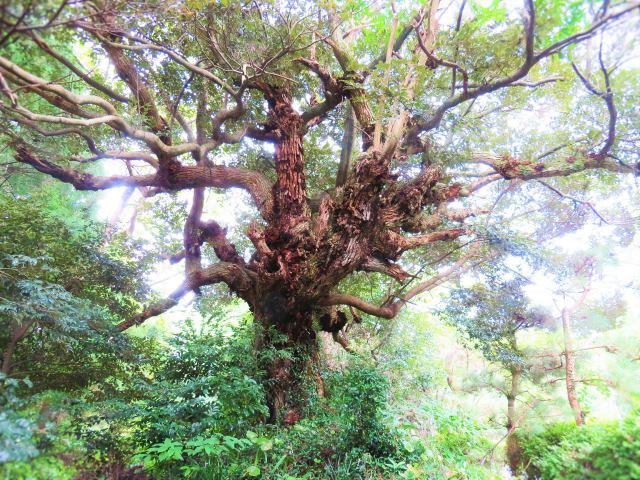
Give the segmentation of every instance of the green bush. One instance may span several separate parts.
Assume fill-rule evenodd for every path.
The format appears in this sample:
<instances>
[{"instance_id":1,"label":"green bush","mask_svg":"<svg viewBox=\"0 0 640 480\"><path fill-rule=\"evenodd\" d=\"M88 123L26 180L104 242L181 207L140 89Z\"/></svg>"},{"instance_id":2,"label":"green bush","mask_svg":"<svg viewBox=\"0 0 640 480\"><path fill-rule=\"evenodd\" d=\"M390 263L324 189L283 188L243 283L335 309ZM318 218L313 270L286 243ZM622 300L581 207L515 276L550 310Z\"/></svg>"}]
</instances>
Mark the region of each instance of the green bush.
<instances>
[{"instance_id":1,"label":"green bush","mask_svg":"<svg viewBox=\"0 0 640 480\"><path fill-rule=\"evenodd\" d=\"M53 405L61 401L65 394L47 392L34 396L28 401L16 395L21 389L27 392L31 385L30 381L7 378L0 373L0 478L15 480L32 480L49 479L72 480L77 472L72 463L78 449L78 443L75 439L64 434L68 421L67 416L59 416L57 407Z\"/></svg>"},{"instance_id":2,"label":"green bush","mask_svg":"<svg viewBox=\"0 0 640 480\"><path fill-rule=\"evenodd\" d=\"M372 366L362 361L354 361L345 372L340 374L330 392L332 402L340 413L340 420L342 427L341 450L348 451L355 449L369 453L376 457L390 456L394 449L389 428L384 422L384 415L387 404L389 385L386 377Z\"/></svg>"},{"instance_id":3,"label":"green bush","mask_svg":"<svg viewBox=\"0 0 640 480\"><path fill-rule=\"evenodd\" d=\"M177 438L184 439L215 432L230 435L242 434L255 425L265 420L268 414L264 389L258 380L260 374L252 352L251 333L249 326L238 326L230 336L219 329L213 328L204 334L189 333L172 340L170 354L157 370L151 383L145 385L143 392L144 396L134 407L133 416L139 418L139 426L150 442L155 443L167 438Z\"/></svg>"},{"instance_id":4,"label":"green bush","mask_svg":"<svg viewBox=\"0 0 640 480\"><path fill-rule=\"evenodd\" d=\"M20 387L29 387L31 382L8 378L0 372L0 463L29 460L39 454L33 432L35 425L32 419L21 411L24 407L26 402L16 395Z\"/></svg>"},{"instance_id":5,"label":"green bush","mask_svg":"<svg viewBox=\"0 0 640 480\"><path fill-rule=\"evenodd\" d=\"M640 480L640 415L636 412L623 421L610 423L589 424L579 428L573 424L553 424L540 433L521 433L518 438L523 454L523 468L530 477L546 480L576 480L580 479L597 480Z\"/></svg>"},{"instance_id":6,"label":"green bush","mask_svg":"<svg viewBox=\"0 0 640 480\"><path fill-rule=\"evenodd\" d=\"M420 409L421 417L418 422L422 425L430 425L430 430L427 437L423 440L427 447L419 460L414 462L406 477L415 480L426 478L433 480L458 479L479 480L500 478L483 465L483 460L493 445L486 439L484 427L470 418L463 412L448 408L437 402L429 401Z\"/></svg>"},{"instance_id":7,"label":"green bush","mask_svg":"<svg viewBox=\"0 0 640 480\"><path fill-rule=\"evenodd\" d=\"M66 480L71 480L76 478L77 470L72 466L66 465L62 459L49 455L44 455L27 462L23 461L19 462L12 462L4 464L0 464L0 478L4 479L19 480L43 480L47 479Z\"/></svg>"},{"instance_id":8,"label":"green bush","mask_svg":"<svg viewBox=\"0 0 640 480\"><path fill-rule=\"evenodd\" d=\"M383 478L399 478L424 451L422 443L411 440L401 428L392 429L386 417L388 384L383 374L361 361L354 361L347 369L327 375L326 382L328 398L314 400L313 407L308 409L307 416L290 428L268 425L256 414L252 429L247 433L229 432L230 426L241 417L225 416L222 422L194 435L189 435L192 430L183 423L174 435L145 448L133 460L143 463L146 470L157 478L224 479L239 479L255 477L272 480L318 479L337 480L363 480ZM205 369L189 369L188 377L192 379L211 374ZM175 365L175 359L170 362L174 374L182 378L184 366ZM218 370L217 375L224 379L226 370ZM218 351L217 358L224 358L224 352ZM181 358L187 362L188 355Z\"/></svg>"},{"instance_id":9,"label":"green bush","mask_svg":"<svg viewBox=\"0 0 640 480\"><path fill-rule=\"evenodd\" d=\"M231 336L219 329L213 328L201 334L190 332L172 339L168 350L147 366L146 375L132 382L116 396L97 402L94 394L87 395L84 404L76 408L78 434L93 451L112 456L119 451L123 459L132 452L143 451L166 440L185 441L201 436L207 437L214 434L243 436L246 431L263 422L268 413L263 386L255 379L258 374L251 350L251 336L248 329L239 326Z\"/></svg>"},{"instance_id":10,"label":"green bush","mask_svg":"<svg viewBox=\"0 0 640 480\"><path fill-rule=\"evenodd\" d=\"M213 326L202 333L185 333L171 340L168 349L155 347L139 357L145 361L138 368L142 375L127 383L111 379L71 393L43 392L24 401L12 393L12 426L26 426L4 442L15 442L19 437L33 448L30 457L0 466L0 478L35 479L62 478L108 478L113 469L128 470L131 466L142 465L150 478L203 480L259 478L263 480L356 480L448 478L453 474L460 478L486 479L485 471L477 464L478 452L484 448L481 429L461 414L430 404L413 424L403 420L402 410L395 412L389 403L389 383L385 374L361 358L353 357L346 369L324 373L327 397L314 396L305 409L303 418L291 427L265 424L267 411L258 360L252 350L252 330L248 324L228 330ZM44 405L56 421L38 433ZM427 424L435 427L427 438L420 434Z\"/></svg>"}]
</instances>

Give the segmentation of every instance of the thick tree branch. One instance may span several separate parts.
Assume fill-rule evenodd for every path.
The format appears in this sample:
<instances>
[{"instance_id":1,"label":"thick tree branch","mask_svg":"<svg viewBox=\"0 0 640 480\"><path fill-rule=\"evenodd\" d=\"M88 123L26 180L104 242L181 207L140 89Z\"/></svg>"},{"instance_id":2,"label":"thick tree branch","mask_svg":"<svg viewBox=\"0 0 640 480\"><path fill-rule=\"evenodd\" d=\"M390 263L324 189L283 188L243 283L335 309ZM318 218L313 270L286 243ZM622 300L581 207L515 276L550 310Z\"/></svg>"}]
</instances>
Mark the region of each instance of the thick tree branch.
<instances>
[{"instance_id":1,"label":"thick tree branch","mask_svg":"<svg viewBox=\"0 0 640 480\"><path fill-rule=\"evenodd\" d=\"M6 58L0 55L0 67L28 83L49 91L67 100L72 103L79 105L95 105L103 109L109 115L117 116L118 114L116 109L112 104L100 97L93 95L80 95L73 93L57 84L46 81L28 72Z\"/></svg>"},{"instance_id":2,"label":"thick tree branch","mask_svg":"<svg viewBox=\"0 0 640 480\"><path fill-rule=\"evenodd\" d=\"M508 85L505 85L505 88L514 87L536 88L540 86L552 83L567 80L563 77L558 75L554 75L535 81L527 81L523 80L514 82ZM483 84L468 84L466 88L479 88ZM455 88L458 89L462 89L465 87L462 85L456 85Z\"/></svg>"},{"instance_id":3,"label":"thick tree branch","mask_svg":"<svg viewBox=\"0 0 640 480\"><path fill-rule=\"evenodd\" d=\"M21 162L30 165L39 171L72 185L79 190L102 190L126 185L140 187L158 187L170 190L179 190L203 187L228 188L236 187L249 191L258 209L266 219L271 218L273 211L273 200L270 181L259 172L239 168L222 166L184 166L177 163L171 164L168 175L163 176L159 174L124 176L119 175L107 176L97 176L57 165L33 153L24 145L19 145L16 149L15 159Z\"/></svg>"},{"instance_id":4,"label":"thick tree branch","mask_svg":"<svg viewBox=\"0 0 640 480\"><path fill-rule=\"evenodd\" d=\"M200 223L200 235L202 240L210 244L213 248L218 258L222 261L237 264L243 266L245 265L244 259L239 255L235 246L226 238L227 229L221 227L215 220L208 220L210 221Z\"/></svg>"},{"instance_id":5,"label":"thick tree branch","mask_svg":"<svg viewBox=\"0 0 640 480\"><path fill-rule=\"evenodd\" d=\"M420 22L426 13L426 7L423 7L402 29L395 39L391 50L392 54L398 53L414 29L416 23ZM367 73L373 71L380 63L384 63L387 58L387 49L383 49L379 56L374 59L368 66L366 70Z\"/></svg>"},{"instance_id":6,"label":"thick tree branch","mask_svg":"<svg viewBox=\"0 0 640 480\"><path fill-rule=\"evenodd\" d=\"M305 58L300 58L295 61L306 67L313 72L320 78L323 88L325 97L324 101L316 104L301 114L303 120L307 125L313 122L317 122L319 118L325 115L342 102L344 95L341 87L338 81L324 66L320 65L317 61Z\"/></svg>"},{"instance_id":7,"label":"thick tree branch","mask_svg":"<svg viewBox=\"0 0 640 480\"><path fill-rule=\"evenodd\" d=\"M230 288L244 297L250 296L253 287L253 283L249 275L245 269L238 265L226 262L220 262L209 267L191 272L187 280L171 294L166 298L155 303L145 308L142 312L127 320L122 322L116 326L117 331L122 331L142 323L149 318L162 314L176 305L182 297L191 291L195 291L206 285L211 285L217 283L226 283Z\"/></svg>"},{"instance_id":8,"label":"thick tree branch","mask_svg":"<svg viewBox=\"0 0 640 480\"><path fill-rule=\"evenodd\" d=\"M268 133L248 126L235 135L218 132L220 138L202 144L197 142L189 142L171 146L170 138L166 136L166 123L163 118L154 116L157 109L150 111L152 121L150 124L153 131L139 129L126 122L113 105L102 98L94 95L78 95L56 84L33 75L0 55L0 74L3 69L25 84L25 87L39 95L53 105L63 109L68 112L84 118L81 119L51 115L39 115L19 106L14 108L17 112L34 121L85 126L104 124L131 137L142 141L160 158L166 159L199 150L203 155L218 145L220 141L231 143L237 142L246 134L259 139L270 139ZM147 89L131 69L135 70L130 61L124 57L121 65L122 75L131 75L131 88L139 88L138 94L152 101ZM225 119L237 117L237 111L243 107L239 105L235 110L220 112L220 125ZM108 114L103 116L95 112L80 108L81 105L95 105L103 109Z\"/></svg>"},{"instance_id":9,"label":"thick tree branch","mask_svg":"<svg viewBox=\"0 0 640 480\"><path fill-rule=\"evenodd\" d=\"M8 97L13 107L17 107L17 98L9 86L6 80L2 74L2 71L0 71L0 90L4 95Z\"/></svg>"},{"instance_id":10,"label":"thick tree branch","mask_svg":"<svg viewBox=\"0 0 640 480\"><path fill-rule=\"evenodd\" d=\"M185 296L190 290L189 286L185 283L179 287L166 298L147 306L143 311L129 319L122 322L115 326L116 330L121 332L130 328L141 324L148 319L159 315L167 311L177 305L181 298Z\"/></svg>"},{"instance_id":11,"label":"thick tree branch","mask_svg":"<svg viewBox=\"0 0 640 480\"><path fill-rule=\"evenodd\" d=\"M79 95L72 92L55 83L49 82L30 73L0 55L0 70L12 75L24 88L37 94L53 105L64 110L69 113L82 117L81 119L51 115L42 115L31 112L25 108L20 106L15 107L16 112L34 121L86 126L97 124L107 124L113 129L123 133L130 137L140 140L147 144L151 150L159 156L172 157L202 148L207 149L213 148L215 143L210 143L204 146L192 142L175 146L168 146L160 137L149 131L142 130L132 126L122 118L112 104L100 97L93 95ZM108 115L100 115L99 113L80 108L81 105L95 105L103 109Z\"/></svg>"},{"instance_id":12,"label":"thick tree branch","mask_svg":"<svg viewBox=\"0 0 640 480\"><path fill-rule=\"evenodd\" d=\"M56 130L46 130L40 127L37 122L14 115L13 120L35 131L41 135L47 137L63 136L75 134L84 139L90 151L97 155L101 155L105 153L101 151L97 148L94 139L85 133L79 128L67 128ZM0 110L11 115L12 110L0 104Z\"/></svg>"},{"instance_id":13,"label":"thick tree branch","mask_svg":"<svg viewBox=\"0 0 640 480\"><path fill-rule=\"evenodd\" d=\"M366 91L362 85L365 79L364 76L354 71L353 68L356 64L350 57L348 53L334 39L325 39L325 42L331 47L335 57L343 70L344 75L340 80L341 84L341 88L345 95L349 100L362 131L362 147L363 151L368 150L373 144L373 137L375 125L373 113L367 99L367 95Z\"/></svg>"},{"instance_id":14,"label":"thick tree branch","mask_svg":"<svg viewBox=\"0 0 640 480\"><path fill-rule=\"evenodd\" d=\"M606 137L603 145L597 154L598 158L608 154L615 141L616 135L617 111L614 100L613 92L611 88L609 73L602 60L602 42L601 42L599 54L599 63L605 84L605 91L599 91L580 71L575 63L571 64L574 71L578 76L585 87L590 93L601 98L605 103L607 107L609 118Z\"/></svg>"},{"instance_id":15,"label":"thick tree branch","mask_svg":"<svg viewBox=\"0 0 640 480\"><path fill-rule=\"evenodd\" d=\"M606 170L615 173L640 174L640 168L636 165L626 165L595 153L590 153L580 158L569 156L552 161L546 162L517 159L507 155L500 156L484 152L475 152L470 163L481 163L491 166L498 174L490 175L460 189L460 196L466 196L485 185L501 178L510 179L530 180L563 176L567 176L584 171L594 169Z\"/></svg>"},{"instance_id":16,"label":"thick tree branch","mask_svg":"<svg viewBox=\"0 0 640 480\"><path fill-rule=\"evenodd\" d=\"M391 277L400 283L414 276L403 270L401 266L393 263L383 258L372 257L368 257L360 268L362 271L369 272L377 272Z\"/></svg>"},{"instance_id":17,"label":"thick tree branch","mask_svg":"<svg viewBox=\"0 0 640 480\"><path fill-rule=\"evenodd\" d=\"M422 50L427 56L431 62L434 66L434 68L438 66L444 66L452 69L455 79L455 73L459 71L462 76L463 80L462 86L463 92L467 91L469 87L468 80L468 72L462 67L456 63L441 59L435 56L427 47L424 43L422 36L419 29L419 25L415 27L417 40L419 45Z\"/></svg>"},{"instance_id":18,"label":"thick tree branch","mask_svg":"<svg viewBox=\"0 0 640 480\"><path fill-rule=\"evenodd\" d=\"M454 229L441 230L421 235L407 237L399 235L393 232L388 232L389 243L397 249L399 254L407 250L413 249L436 242L445 241L451 241L469 232L465 229L461 228L456 228Z\"/></svg>"},{"instance_id":19,"label":"thick tree branch","mask_svg":"<svg viewBox=\"0 0 640 480\"><path fill-rule=\"evenodd\" d=\"M201 76L211 81L222 88L234 98L238 96L240 90L236 91L226 82L208 70L190 62L182 56L168 48L154 43L150 43L144 40L117 30L113 32L139 44L135 45L128 45L116 42L110 41L100 34L105 33L112 33L108 30L89 23L83 22L76 22L77 25L97 35L105 46L115 49L128 50L132 51L151 50L162 52L174 61L188 70Z\"/></svg>"},{"instance_id":20,"label":"thick tree branch","mask_svg":"<svg viewBox=\"0 0 640 480\"><path fill-rule=\"evenodd\" d=\"M167 145L171 145L171 137L168 131L168 123L160 114L154 99L132 60L127 57L121 49L113 47L110 42L103 41L102 45L110 59L118 75L128 86L132 93L138 112L146 121L147 126ZM101 18L105 21L107 28L112 29L114 25L114 19L112 15L105 15ZM88 29L90 32L96 29ZM100 36L97 37L102 40Z\"/></svg>"}]
</instances>

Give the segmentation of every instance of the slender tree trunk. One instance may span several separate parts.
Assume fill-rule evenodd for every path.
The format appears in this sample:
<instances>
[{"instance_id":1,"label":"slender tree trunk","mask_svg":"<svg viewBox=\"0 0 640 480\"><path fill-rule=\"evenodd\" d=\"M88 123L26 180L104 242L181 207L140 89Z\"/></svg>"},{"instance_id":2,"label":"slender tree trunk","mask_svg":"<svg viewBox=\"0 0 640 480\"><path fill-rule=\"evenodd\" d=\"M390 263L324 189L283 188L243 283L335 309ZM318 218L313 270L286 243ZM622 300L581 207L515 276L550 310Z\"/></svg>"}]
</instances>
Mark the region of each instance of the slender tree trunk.
<instances>
[{"instance_id":1,"label":"slender tree trunk","mask_svg":"<svg viewBox=\"0 0 640 480\"><path fill-rule=\"evenodd\" d=\"M584 415L576 394L576 375L575 354L573 340L572 322L570 313L565 309L562 310L562 319L564 342L565 368L565 373L567 396L570 406L574 412L576 424L580 426L584 424Z\"/></svg>"},{"instance_id":2,"label":"slender tree trunk","mask_svg":"<svg viewBox=\"0 0 640 480\"><path fill-rule=\"evenodd\" d=\"M7 376L11 373L12 365L13 355L15 351L17 342L11 340L3 353L2 361L2 365L1 372Z\"/></svg>"},{"instance_id":3,"label":"slender tree trunk","mask_svg":"<svg viewBox=\"0 0 640 480\"><path fill-rule=\"evenodd\" d=\"M507 433L506 455L512 474L515 475L520 464L521 453L517 437L515 431L518 425L516 402L520 392L520 384L522 372L522 365L512 362L509 366L511 384L506 396L507 400L507 421L506 425ZM518 348L516 335L514 330L511 339L511 347L514 352L519 352Z\"/></svg>"},{"instance_id":4,"label":"slender tree trunk","mask_svg":"<svg viewBox=\"0 0 640 480\"><path fill-rule=\"evenodd\" d=\"M521 369L518 365L510 368L511 383L510 390L507 396L507 440L506 453L509 465L513 474L515 473L520 463L520 450L517 438L514 434L517 427L516 406L516 400L518 396L520 388Z\"/></svg>"},{"instance_id":5,"label":"slender tree trunk","mask_svg":"<svg viewBox=\"0 0 640 480\"><path fill-rule=\"evenodd\" d=\"M29 329L35 322L35 320L30 320L18 325L14 325L11 331L9 342L5 348L2 357L2 367L0 371L7 376L11 373L13 366L13 359L17 346L18 342L29 334Z\"/></svg>"},{"instance_id":6,"label":"slender tree trunk","mask_svg":"<svg viewBox=\"0 0 640 480\"><path fill-rule=\"evenodd\" d=\"M453 352L446 356L446 362L445 367L447 374L447 378L446 376L447 383L453 393L458 391L458 386L456 380L454 368L454 360L457 352Z\"/></svg>"}]
</instances>

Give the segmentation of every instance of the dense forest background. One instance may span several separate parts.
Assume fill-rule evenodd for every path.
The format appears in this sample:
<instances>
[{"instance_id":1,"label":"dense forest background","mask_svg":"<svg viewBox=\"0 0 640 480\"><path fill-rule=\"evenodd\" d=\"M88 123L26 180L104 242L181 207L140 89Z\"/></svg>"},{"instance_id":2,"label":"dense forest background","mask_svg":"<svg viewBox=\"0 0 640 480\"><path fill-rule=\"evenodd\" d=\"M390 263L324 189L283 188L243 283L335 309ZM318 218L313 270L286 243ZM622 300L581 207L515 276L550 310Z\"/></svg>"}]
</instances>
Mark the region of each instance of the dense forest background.
<instances>
[{"instance_id":1,"label":"dense forest background","mask_svg":"<svg viewBox=\"0 0 640 480\"><path fill-rule=\"evenodd\" d=\"M639 201L640 147L640 4L631 2L549 1L313 2L248 1L124 2L46 1L0 3L0 479L334 479L640 479L640 283Z\"/></svg>"}]
</instances>

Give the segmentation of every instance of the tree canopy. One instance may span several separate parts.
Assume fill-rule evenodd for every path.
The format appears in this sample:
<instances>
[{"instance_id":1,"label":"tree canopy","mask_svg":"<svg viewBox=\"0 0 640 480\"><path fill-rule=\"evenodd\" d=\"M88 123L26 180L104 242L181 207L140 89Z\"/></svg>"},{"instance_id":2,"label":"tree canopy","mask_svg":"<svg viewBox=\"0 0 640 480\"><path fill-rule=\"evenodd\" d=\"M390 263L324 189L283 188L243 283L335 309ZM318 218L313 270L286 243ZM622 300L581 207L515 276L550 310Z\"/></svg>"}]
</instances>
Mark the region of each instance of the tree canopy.
<instances>
[{"instance_id":1,"label":"tree canopy","mask_svg":"<svg viewBox=\"0 0 640 480\"><path fill-rule=\"evenodd\" d=\"M449 298L449 319L469 336L488 361L522 365L516 339L519 329L540 326L543 317L530 306L525 290L530 281L512 275L514 259L541 248L549 259L554 241L592 222L607 226L620 245L631 242L635 232L632 186L640 173L638 106L638 2L600 2L559 0L386 2L351 0L333 2L263 1L49 0L36 2L5 2L0 5L0 161L8 193L1 198L4 224L0 248L1 314L10 319L3 371L10 374L17 344L32 332L96 343L96 366L136 349L122 333L166 313L190 295L221 310L230 295L246 304L256 331L251 348L243 340L223 342L224 347L254 352L256 363L242 363L243 371L262 371L270 421L293 425L305 417L305 381L312 380L320 397L326 391L321 373L320 331L330 333L337 345L352 353L348 330L363 321L377 322L370 332L382 349L390 323L421 296L470 271L476 285L459 285ZM363 367L372 402L361 406L368 423L354 426L343 442L370 434L368 449L381 454L391 448L388 442L375 443L386 384ZM63 184L114 208L105 227L61 197L70 194ZM162 263L184 264L184 275L168 296L161 298L145 284L162 270ZM184 375L198 377L185 391L224 390L221 379L187 369ZM158 382L182 392L170 366L153 366ZM203 352L180 344L175 372ZM137 203L127 234L120 231L123 210ZM237 381L250 403L260 396L251 382ZM342 392L343 400L353 406L369 393ZM623 194L632 200L609 210L594 203L618 202ZM237 421L251 415L268 416L261 408L251 406ZM163 404L162 394L153 393L146 400ZM170 402L160 407L170 413L180 408ZM549 267L530 259L534 270Z\"/></svg>"}]
</instances>

